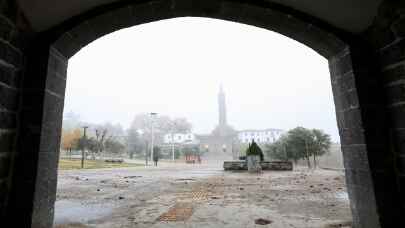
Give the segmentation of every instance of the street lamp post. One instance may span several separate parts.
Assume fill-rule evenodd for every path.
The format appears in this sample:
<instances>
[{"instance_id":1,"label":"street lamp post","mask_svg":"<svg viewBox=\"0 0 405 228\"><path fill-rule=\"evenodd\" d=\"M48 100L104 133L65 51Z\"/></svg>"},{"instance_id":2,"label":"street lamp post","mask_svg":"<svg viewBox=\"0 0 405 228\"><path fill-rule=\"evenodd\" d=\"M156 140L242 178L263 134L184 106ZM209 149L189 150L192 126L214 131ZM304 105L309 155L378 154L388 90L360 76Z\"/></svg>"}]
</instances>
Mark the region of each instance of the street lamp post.
<instances>
[{"instance_id":1,"label":"street lamp post","mask_svg":"<svg viewBox=\"0 0 405 228\"><path fill-rule=\"evenodd\" d=\"M83 127L83 140L82 151L81 166L82 170L84 168L85 152L85 150L87 142L86 130L90 127L86 126L83 126L82 129Z\"/></svg>"},{"instance_id":2,"label":"street lamp post","mask_svg":"<svg viewBox=\"0 0 405 228\"><path fill-rule=\"evenodd\" d=\"M172 161L176 160L175 159L175 153L174 148L175 150L174 143L175 143L174 140L174 130L176 125L177 124L173 123L171 135L172 147Z\"/></svg>"},{"instance_id":3,"label":"street lamp post","mask_svg":"<svg viewBox=\"0 0 405 228\"><path fill-rule=\"evenodd\" d=\"M172 149L171 147L172 151L172 161L176 160L175 159L175 157L174 153L175 155L174 146L174 136L172 132L172 138L171 136L172 140Z\"/></svg>"},{"instance_id":4,"label":"street lamp post","mask_svg":"<svg viewBox=\"0 0 405 228\"><path fill-rule=\"evenodd\" d=\"M157 113L152 113L154 112L150 113L151 119L151 161L153 161L154 151L153 152L154 142L154 132L153 117L157 115Z\"/></svg>"}]
</instances>

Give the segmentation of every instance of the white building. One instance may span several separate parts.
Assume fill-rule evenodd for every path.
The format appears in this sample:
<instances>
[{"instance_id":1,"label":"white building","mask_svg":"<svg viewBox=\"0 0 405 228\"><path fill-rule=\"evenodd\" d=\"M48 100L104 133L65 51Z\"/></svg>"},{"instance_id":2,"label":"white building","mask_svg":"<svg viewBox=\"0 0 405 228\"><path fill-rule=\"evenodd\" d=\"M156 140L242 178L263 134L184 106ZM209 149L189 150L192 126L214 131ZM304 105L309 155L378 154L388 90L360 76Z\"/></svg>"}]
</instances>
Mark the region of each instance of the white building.
<instances>
[{"instance_id":1,"label":"white building","mask_svg":"<svg viewBox=\"0 0 405 228\"><path fill-rule=\"evenodd\" d=\"M247 130L239 131L238 134L238 139L243 143L249 143L253 140L258 143L262 144L267 143L272 143L279 139L284 132L283 130L279 129L266 129L262 130Z\"/></svg>"},{"instance_id":2,"label":"white building","mask_svg":"<svg viewBox=\"0 0 405 228\"><path fill-rule=\"evenodd\" d=\"M183 144L190 143L194 143L196 140L196 138L194 134L192 133L175 133L173 134L166 134L164 137L164 143L169 144L174 143Z\"/></svg>"}]
</instances>

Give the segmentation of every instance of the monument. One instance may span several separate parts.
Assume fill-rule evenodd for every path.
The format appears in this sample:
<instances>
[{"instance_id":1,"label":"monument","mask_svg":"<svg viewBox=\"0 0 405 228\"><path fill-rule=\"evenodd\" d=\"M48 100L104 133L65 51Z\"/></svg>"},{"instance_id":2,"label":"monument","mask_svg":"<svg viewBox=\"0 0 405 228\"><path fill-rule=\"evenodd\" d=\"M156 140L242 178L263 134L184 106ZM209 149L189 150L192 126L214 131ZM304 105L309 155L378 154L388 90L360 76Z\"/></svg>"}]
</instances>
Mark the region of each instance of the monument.
<instances>
[{"instance_id":1,"label":"monument","mask_svg":"<svg viewBox=\"0 0 405 228\"><path fill-rule=\"evenodd\" d=\"M237 133L227 122L226 95L221 84L218 95L218 124L209 135L196 135L200 142L200 148L204 153L204 158L211 160L229 160L236 159L239 153L238 148L240 147L236 146L239 142L237 138Z\"/></svg>"}]
</instances>

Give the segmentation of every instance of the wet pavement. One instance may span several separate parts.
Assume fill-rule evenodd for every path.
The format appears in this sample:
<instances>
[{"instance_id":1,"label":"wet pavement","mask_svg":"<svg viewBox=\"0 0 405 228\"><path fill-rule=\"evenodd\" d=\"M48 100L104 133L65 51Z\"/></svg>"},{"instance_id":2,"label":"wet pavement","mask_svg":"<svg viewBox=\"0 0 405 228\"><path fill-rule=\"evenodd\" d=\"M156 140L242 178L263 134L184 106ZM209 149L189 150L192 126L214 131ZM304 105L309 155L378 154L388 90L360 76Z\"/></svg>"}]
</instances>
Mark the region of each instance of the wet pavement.
<instances>
[{"instance_id":1,"label":"wet pavement","mask_svg":"<svg viewBox=\"0 0 405 228\"><path fill-rule=\"evenodd\" d=\"M114 207L109 204L81 204L83 203L67 200L60 200L55 203L55 212L56 210L54 221L55 224L60 224L83 223L88 223L89 221L104 217L112 213Z\"/></svg>"}]
</instances>

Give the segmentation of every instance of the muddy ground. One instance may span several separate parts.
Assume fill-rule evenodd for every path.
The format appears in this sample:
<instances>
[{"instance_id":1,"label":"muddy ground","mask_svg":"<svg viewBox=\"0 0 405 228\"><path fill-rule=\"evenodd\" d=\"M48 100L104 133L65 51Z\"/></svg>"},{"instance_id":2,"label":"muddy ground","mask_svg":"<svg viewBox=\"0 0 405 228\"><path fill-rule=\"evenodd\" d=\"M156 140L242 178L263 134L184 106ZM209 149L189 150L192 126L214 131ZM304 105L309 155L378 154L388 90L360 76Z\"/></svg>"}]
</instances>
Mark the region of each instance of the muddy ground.
<instances>
[{"instance_id":1,"label":"muddy ground","mask_svg":"<svg viewBox=\"0 0 405 228\"><path fill-rule=\"evenodd\" d=\"M343 172L339 171L322 170L310 171L302 168L291 172L265 172L259 175L242 172L223 172L219 166L206 165L162 164L161 167L143 167L116 169L60 171L58 179L58 190L55 214L55 227L100 227L104 228L125 227L153 228L168 227L179 227L183 228L206 227L214 228L221 227L237 228L241 227L306 228L317 228L350 227L351 219Z\"/></svg>"}]
</instances>

